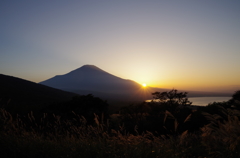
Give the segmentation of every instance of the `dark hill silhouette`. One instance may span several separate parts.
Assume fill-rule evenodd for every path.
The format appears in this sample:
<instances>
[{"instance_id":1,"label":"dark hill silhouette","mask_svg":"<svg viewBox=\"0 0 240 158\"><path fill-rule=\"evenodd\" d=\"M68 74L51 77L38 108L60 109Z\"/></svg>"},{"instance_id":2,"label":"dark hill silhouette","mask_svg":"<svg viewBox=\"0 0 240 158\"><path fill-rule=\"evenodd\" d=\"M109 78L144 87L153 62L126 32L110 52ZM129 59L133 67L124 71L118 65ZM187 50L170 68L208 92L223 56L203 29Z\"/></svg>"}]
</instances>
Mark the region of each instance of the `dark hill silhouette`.
<instances>
[{"instance_id":1,"label":"dark hill silhouette","mask_svg":"<svg viewBox=\"0 0 240 158\"><path fill-rule=\"evenodd\" d=\"M151 98L151 92L153 92L150 87L143 89L141 85L134 81L120 78L109 73L95 66L91 65L85 65L81 67L66 74L62 75L58 75L54 77L39 83L41 84L55 88L80 94L85 95L91 93L95 96L100 97L104 99L135 100L143 101L144 99Z\"/></svg>"},{"instance_id":2,"label":"dark hill silhouette","mask_svg":"<svg viewBox=\"0 0 240 158\"><path fill-rule=\"evenodd\" d=\"M35 109L39 108L43 106L46 106L52 103L70 100L72 97L78 95L73 93L72 93L53 88L39 84L29 81L14 77L1 74L0 75L0 96L1 104L0 106L6 106L6 104L10 104L7 106L13 106L18 109L22 109L23 110L24 108L29 109Z\"/></svg>"}]
</instances>

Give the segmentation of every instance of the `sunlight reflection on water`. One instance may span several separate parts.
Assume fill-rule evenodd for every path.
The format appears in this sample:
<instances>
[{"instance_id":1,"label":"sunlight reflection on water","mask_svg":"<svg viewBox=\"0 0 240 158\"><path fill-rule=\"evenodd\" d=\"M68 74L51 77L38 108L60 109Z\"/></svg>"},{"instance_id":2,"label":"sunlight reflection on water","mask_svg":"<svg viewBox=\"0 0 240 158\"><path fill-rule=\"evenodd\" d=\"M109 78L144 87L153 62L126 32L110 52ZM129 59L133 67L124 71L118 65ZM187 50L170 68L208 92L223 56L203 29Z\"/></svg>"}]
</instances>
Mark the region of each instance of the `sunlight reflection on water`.
<instances>
[{"instance_id":1,"label":"sunlight reflection on water","mask_svg":"<svg viewBox=\"0 0 240 158\"><path fill-rule=\"evenodd\" d=\"M192 105L203 106L205 106L209 104L210 103L216 102L220 102L227 101L231 99L231 97L190 97L189 100L190 101L192 102ZM151 102L151 100L146 100L146 102Z\"/></svg>"}]
</instances>

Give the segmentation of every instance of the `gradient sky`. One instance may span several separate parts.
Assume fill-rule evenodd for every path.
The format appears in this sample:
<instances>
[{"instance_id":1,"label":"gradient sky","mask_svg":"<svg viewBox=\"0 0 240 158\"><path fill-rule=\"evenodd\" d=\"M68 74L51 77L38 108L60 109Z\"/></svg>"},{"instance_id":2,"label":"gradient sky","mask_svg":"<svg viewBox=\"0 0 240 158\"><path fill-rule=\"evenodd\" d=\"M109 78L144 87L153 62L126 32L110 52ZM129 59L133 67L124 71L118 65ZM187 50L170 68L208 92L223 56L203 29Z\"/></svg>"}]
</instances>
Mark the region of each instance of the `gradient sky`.
<instances>
[{"instance_id":1,"label":"gradient sky","mask_svg":"<svg viewBox=\"0 0 240 158\"><path fill-rule=\"evenodd\" d=\"M146 83L151 86L155 86L164 88L193 89L201 90L209 87L210 89L219 87L240 85L240 0L203 0L199 1L185 0L170 0L166 1L150 0L107 0L87 0L83 1L77 0L0 0L0 73L14 76L36 82L42 81L54 76L63 74L87 64L95 65L108 72L122 78L134 80L140 83Z\"/></svg>"}]
</instances>

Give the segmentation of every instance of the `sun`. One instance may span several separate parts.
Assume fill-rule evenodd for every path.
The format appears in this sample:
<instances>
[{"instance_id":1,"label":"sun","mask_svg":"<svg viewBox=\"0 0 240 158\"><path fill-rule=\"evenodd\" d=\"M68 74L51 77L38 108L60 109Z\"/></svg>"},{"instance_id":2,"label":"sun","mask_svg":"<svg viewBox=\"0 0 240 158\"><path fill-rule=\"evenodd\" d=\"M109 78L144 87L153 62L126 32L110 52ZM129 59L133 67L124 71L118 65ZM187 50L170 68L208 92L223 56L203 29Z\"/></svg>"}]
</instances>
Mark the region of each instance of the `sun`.
<instances>
[{"instance_id":1,"label":"sun","mask_svg":"<svg viewBox=\"0 0 240 158\"><path fill-rule=\"evenodd\" d=\"M143 83L142 86L145 87L148 85L145 83Z\"/></svg>"}]
</instances>

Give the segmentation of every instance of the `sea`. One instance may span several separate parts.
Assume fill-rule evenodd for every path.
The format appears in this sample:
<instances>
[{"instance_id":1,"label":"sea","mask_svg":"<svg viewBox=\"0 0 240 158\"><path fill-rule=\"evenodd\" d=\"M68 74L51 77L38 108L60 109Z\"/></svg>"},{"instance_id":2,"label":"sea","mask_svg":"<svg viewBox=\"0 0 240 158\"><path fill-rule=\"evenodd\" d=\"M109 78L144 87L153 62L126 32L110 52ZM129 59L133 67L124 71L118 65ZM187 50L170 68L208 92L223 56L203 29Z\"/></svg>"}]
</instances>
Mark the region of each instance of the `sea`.
<instances>
[{"instance_id":1,"label":"sea","mask_svg":"<svg viewBox=\"0 0 240 158\"><path fill-rule=\"evenodd\" d=\"M192 105L199 106L206 106L210 103L217 102L222 102L227 101L231 99L231 97L189 97L188 100L192 102ZM152 100L146 100L146 102L150 102Z\"/></svg>"}]
</instances>

